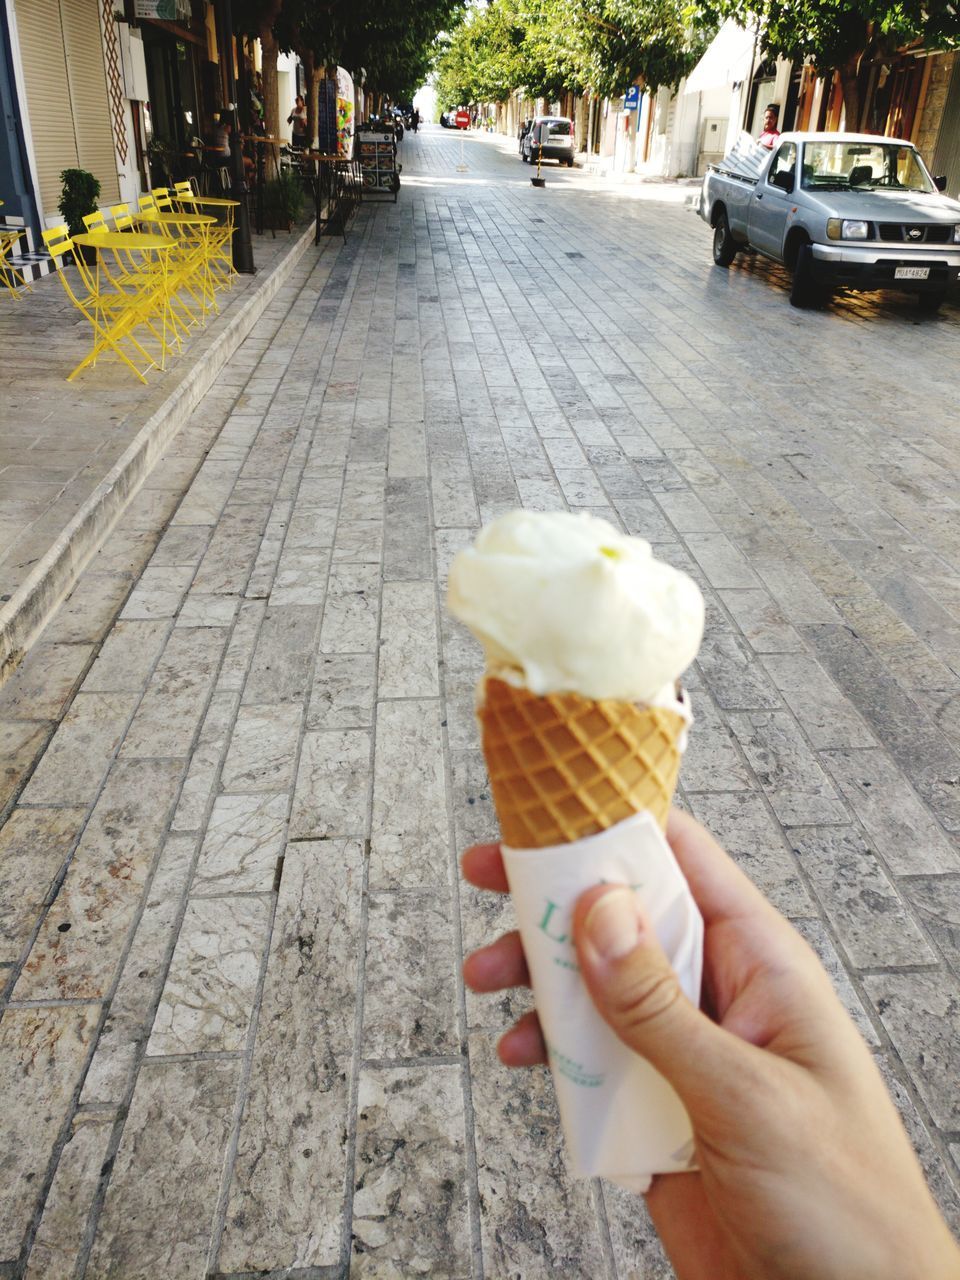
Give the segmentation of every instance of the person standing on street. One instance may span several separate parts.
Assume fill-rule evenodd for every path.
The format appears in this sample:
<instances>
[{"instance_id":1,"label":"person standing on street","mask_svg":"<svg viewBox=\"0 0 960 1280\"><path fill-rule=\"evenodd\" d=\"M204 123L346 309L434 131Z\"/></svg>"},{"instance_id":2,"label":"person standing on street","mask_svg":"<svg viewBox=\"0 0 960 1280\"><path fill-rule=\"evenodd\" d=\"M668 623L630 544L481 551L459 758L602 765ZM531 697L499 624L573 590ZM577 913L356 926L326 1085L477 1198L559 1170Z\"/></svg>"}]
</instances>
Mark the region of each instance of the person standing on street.
<instances>
[{"instance_id":1,"label":"person standing on street","mask_svg":"<svg viewBox=\"0 0 960 1280\"><path fill-rule=\"evenodd\" d=\"M780 136L780 131L778 126L779 114L779 107L775 104L769 104L765 110L763 120L763 130L758 139L758 144L772 151Z\"/></svg>"},{"instance_id":2,"label":"person standing on street","mask_svg":"<svg viewBox=\"0 0 960 1280\"><path fill-rule=\"evenodd\" d=\"M307 116L304 98L298 94L290 114L287 118L287 123L292 125L292 146L298 149L305 149L308 139L307 135L308 131Z\"/></svg>"}]
</instances>

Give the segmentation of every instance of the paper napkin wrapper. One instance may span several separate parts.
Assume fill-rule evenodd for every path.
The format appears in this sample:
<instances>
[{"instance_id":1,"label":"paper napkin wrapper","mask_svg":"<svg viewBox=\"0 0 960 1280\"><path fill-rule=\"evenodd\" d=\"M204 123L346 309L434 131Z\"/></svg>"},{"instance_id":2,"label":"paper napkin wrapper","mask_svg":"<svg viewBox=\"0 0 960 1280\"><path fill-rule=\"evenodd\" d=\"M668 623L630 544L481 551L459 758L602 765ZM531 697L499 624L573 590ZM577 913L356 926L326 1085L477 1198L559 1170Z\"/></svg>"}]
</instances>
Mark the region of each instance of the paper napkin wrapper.
<instances>
[{"instance_id":1,"label":"paper napkin wrapper","mask_svg":"<svg viewBox=\"0 0 960 1280\"><path fill-rule=\"evenodd\" d=\"M653 816L644 811L601 833L564 845L524 850L503 847L503 855L540 1020L548 1050L562 1124L575 1174L586 1177L601 1176L637 1193L647 1190L653 1175L695 1169L692 1125L675 1091L657 1071L618 1039L594 1008L581 977L571 934L572 911L579 894L601 882L628 884L641 896L648 916L689 1000L698 1006L702 973L703 920L672 852Z\"/></svg>"}]
</instances>

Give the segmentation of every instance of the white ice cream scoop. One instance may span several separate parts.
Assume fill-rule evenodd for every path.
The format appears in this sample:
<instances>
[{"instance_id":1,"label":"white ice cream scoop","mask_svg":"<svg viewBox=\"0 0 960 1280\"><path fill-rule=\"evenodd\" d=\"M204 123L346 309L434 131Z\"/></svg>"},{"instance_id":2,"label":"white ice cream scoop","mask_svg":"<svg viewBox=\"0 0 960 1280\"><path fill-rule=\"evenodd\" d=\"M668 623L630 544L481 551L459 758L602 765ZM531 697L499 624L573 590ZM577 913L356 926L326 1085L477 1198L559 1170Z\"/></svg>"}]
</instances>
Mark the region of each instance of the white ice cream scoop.
<instances>
[{"instance_id":1,"label":"white ice cream scoop","mask_svg":"<svg viewBox=\"0 0 960 1280\"><path fill-rule=\"evenodd\" d=\"M591 699L611 698L647 703L659 702L697 654L704 629L704 602L698 586L688 575L654 558L649 542L622 534L604 520L584 514L515 511L496 520L482 530L473 546L457 554L449 575L448 604L455 616L468 626L484 647L488 673L524 685L533 693L574 692Z\"/></svg>"}]
</instances>

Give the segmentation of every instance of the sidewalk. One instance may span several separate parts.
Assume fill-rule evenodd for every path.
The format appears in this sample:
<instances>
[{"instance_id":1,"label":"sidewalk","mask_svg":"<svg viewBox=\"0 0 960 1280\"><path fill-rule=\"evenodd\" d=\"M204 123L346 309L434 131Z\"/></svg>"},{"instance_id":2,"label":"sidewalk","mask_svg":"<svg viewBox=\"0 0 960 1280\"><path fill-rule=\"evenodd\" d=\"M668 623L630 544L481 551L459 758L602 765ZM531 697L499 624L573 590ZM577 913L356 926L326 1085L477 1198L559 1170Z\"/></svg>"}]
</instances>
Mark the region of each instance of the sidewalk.
<instances>
[{"instance_id":1,"label":"sidewalk","mask_svg":"<svg viewBox=\"0 0 960 1280\"><path fill-rule=\"evenodd\" d=\"M496 1038L531 1002L527 991L477 997L461 983L463 954L513 926L510 903L461 882L458 852L496 831L473 710L480 650L443 608L448 563L485 522L514 507L591 511L642 537L699 581L708 607L705 643L687 678L695 717L678 795L812 944L883 1073L944 1215L959 1229L960 796L960 477L951 418L958 316L922 323L902 298L846 299L803 317L788 306L786 275L751 261L721 274L710 265L710 230L675 206L598 190L581 173L558 173L537 191L525 167L485 145L457 139L429 130L405 142L399 202L364 201L343 241L307 251L0 695L0 784L0 1276L5 1280L408 1280L669 1280L672 1274L639 1197L570 1174L546 1071L509 1071L496 1060Z\"/></svg>"},{"instance_id":2,"label":"sidewalk","mask_svg":"<svg viewBox=\"0 0 960 1280\"><path fill-rule=\"evenodd\" d=\"M151 370L144 386L118 362L106 358L68 383L67 374L89 350L91 330L70 304L55 273L45 276L17 301L5 294L0 301L0 339L4 352L0 391L4 407L0 426L0 665L3 676L15 665L163 451L210 388L246 333L285 281L312 238L309 227L288 235L253 237L257 274L236 277L231 291L217 295L221 313L188 340L183 351L164 371ZM201 460L184 458L176 484L185 483Z\"/></svg>"}]
</instances>

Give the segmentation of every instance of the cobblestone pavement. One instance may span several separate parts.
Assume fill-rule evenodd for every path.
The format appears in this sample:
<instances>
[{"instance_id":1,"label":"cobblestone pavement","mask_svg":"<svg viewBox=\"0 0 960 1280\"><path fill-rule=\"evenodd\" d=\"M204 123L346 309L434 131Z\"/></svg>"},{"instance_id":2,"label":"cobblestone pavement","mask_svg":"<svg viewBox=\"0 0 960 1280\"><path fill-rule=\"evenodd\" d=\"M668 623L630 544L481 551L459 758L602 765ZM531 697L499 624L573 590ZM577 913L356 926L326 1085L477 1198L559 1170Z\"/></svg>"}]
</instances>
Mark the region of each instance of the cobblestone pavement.
<instances>
[{"instance_id":1,"label":"cobblestone pavement","mask_svg":"<svg viewBox=\"0 0 960 1280\"><path fill-rule=\"evenodd\" d=\"M0 1034L0 1275L98 1278L239 1276L668 1277L639 1199L568 1176L546 1075L499 1068L494 1038L526 1000L473 998L458 981L461 953L507 926L510 908L458 883L457 849L495 831L471 709L479 655L441 609L448 560L483 521L513 507L590 509L645 537L702 583L710 617L701 658L689 677L697 719L679 799L709 825L817 949L885 1073L945 1214L959 1227L958 970L960 962L960 531L955 433L957 313L922 322L905 299L843 301L816 315L791 310L781 273L758 265L713 269L707 230L683 207L611 193L579 174L553 174L538 192L520 162L481 138L463 144L469 173L458 176L459 139L433 130L406 142L400 203L362 206L348 238L310 251L0 697L7 821L0 833L0 952L6 1000Z\"/></svg>"}]
</instances>

